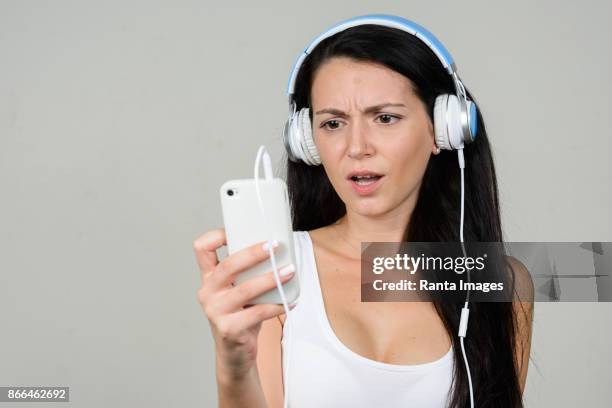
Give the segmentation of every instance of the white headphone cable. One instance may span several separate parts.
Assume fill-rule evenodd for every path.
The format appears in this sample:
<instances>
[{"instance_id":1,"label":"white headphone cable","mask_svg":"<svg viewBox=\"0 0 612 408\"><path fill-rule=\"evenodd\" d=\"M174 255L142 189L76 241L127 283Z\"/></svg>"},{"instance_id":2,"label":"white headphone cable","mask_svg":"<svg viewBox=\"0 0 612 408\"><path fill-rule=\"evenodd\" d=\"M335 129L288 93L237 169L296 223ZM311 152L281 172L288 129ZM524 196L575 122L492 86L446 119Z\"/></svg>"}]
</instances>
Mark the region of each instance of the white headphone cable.
<instances>
[{"instance_id":1,"label":"white headphone cable","mask_svg":"<svg viewBox=\"0 0 612 408\"><path fill-rule=\"evenodd\" d=\"M273 172L270 157L265 146L261 145L258 150L255 162L254 173L255 184L258 201L262 216L265 220L266 216L259 186L259 170L262 158L263 156L263 162L265 177L266 181L272 181L273 177ZM285 325L287 325L289 320L290 310L287 304L286 298L279 276L271 240L268 238L268 250L274 274L275 280L285 312ZM286 368L283 373L284 397L283 407L288 408L288 394L289 390L288 383L289 364L291 360L291 353L292 337L289 325L288 327L289 347Z\"/></svg>"},{"instance_id":2,"label":"white headphone cable","mask_svg":"<svg viewBox=\"0 0 612 408\"><path fill-rule=\"evenodd\" d=\"M469 315L469 310L468 306L469 300L469 292L470 272L471 268L468 267L467 271L468 281L468 285L466 301L461 311L461 315L459 327L459 333L460 341L463 357L465 363L469 386L470 396L470 407L474 408L473 386L468 362L465 350L464 341L466 334ZM458 151L458 156L461 178L461 202L460 225L460 240L464 257L467 258L466 250L465 250L463 233L464 215L464 173L465 161L462 147Z\"/></svg>"}]
</instances>

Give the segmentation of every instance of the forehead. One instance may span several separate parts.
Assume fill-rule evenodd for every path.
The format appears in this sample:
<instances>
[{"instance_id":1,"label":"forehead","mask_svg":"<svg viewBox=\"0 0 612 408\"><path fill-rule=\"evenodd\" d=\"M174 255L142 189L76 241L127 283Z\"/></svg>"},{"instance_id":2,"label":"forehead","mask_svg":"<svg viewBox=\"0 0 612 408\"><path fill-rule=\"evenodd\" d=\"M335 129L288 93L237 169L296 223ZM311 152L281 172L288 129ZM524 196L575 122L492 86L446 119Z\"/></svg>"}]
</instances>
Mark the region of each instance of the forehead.
<instances>
[{"instance_id":1,"label":"forehead","mask_svg":"<svg viewBox=\"0 0 612 408\"><path fill-rule=\"evenodd\" d=\"M414 84L405 76L383 65L372 62L358 61L345 57L334 57L323 63L315 72L312 85L311 96L313 104L341 102L351 98L356 98L364 103L375 102L384 102L391 100L410 101L417 97L413 90Z\"/></svg>"}]
</instances>

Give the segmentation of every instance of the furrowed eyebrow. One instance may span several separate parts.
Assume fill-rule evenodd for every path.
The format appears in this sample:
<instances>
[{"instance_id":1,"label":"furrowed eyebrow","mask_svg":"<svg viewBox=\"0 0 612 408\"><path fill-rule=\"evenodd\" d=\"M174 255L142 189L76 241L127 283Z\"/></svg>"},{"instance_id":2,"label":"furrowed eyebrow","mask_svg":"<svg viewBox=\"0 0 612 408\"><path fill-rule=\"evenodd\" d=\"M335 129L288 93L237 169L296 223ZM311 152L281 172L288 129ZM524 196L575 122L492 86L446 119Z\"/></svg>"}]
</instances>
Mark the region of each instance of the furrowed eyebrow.
<instances>
[{"instance_id":1,"label":"furrowed eyebrow","mask_svg":"<svg viewBox=\"0 0 612 408\"><path fill-rule=\"evenodd\" d=\"M378 111L386 107L404 107L407 105L400 103L385 103L377 105L366 108L363 112L366 113L370 113ZM332 108L326 108L316 112L315 115L318 115L327 113L338 116L346 117L350 116L348 114L340 110Z\"/></svg>"}]
</instances>

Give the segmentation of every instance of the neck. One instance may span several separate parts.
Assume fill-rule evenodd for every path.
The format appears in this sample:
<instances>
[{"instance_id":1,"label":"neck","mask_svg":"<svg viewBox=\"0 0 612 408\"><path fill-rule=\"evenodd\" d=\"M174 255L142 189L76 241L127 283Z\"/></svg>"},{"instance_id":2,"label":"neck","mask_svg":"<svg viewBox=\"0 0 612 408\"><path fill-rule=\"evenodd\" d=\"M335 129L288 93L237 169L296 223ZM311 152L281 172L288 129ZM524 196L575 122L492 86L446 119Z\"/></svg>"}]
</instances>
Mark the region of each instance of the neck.
<instances>
[{"instance_id":1,"label":"neck","mask_svg":"<svg viewBox=\"0 0 612 408\"><path fill-rule=\"evenodd\" d=\"M336 222L334 228L336 228L353 249L354 251L361 247L361 242L398 242L402 241L410 217L416 204L416 194L411 194L402 204L390 211L383 214L371 215L364 215L356 212L347 207L347 213Z\"/></svg>"}]
</instances>

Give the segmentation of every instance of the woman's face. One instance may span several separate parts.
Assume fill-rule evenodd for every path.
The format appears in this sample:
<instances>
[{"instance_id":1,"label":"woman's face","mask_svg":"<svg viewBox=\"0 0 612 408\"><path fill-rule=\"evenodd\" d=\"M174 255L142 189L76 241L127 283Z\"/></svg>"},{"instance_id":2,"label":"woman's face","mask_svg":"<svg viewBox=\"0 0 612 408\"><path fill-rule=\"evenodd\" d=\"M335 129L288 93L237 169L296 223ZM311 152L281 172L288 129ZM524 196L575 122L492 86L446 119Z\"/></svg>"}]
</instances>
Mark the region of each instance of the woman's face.
<instances>
[{"instance_id":1,"label":"woman's face","mask_svg":"<svg viewBox=\"0 0 612 408\"><path fill-rule=\"evenodd\" d=\"M320 66L315 75L311 91L313 118L313 136L326 173L336 191L349 210L364 215L373 216L400 211L416 201L416 195L431 153L436 154L432 124L424 104L412 91L412 82L402 75L384 66L372 63L360 62L344 57L335 57ZM360 185L349 177L354 170L366 170L383 176L374 184L366 185L372 181L362 181Z\"/></svg>"}]
</instances>

